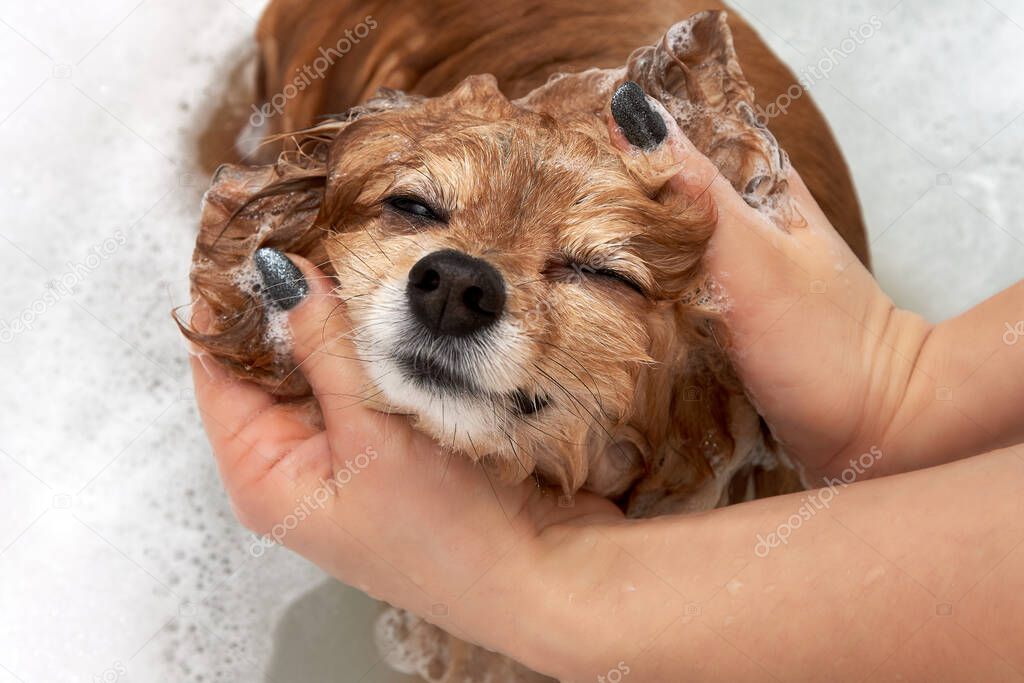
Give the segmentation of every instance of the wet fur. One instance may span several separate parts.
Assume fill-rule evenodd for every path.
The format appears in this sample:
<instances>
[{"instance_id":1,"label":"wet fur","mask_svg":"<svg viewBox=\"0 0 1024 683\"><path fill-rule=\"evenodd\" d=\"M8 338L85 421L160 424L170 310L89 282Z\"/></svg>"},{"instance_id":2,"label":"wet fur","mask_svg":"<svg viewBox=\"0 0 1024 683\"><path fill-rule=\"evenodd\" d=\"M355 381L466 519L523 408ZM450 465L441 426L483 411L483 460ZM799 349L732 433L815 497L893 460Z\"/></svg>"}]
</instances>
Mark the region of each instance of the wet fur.
<instances>
[{"instance_id":1,"label":"wet fur","mask_svg":"<svg viewBox=\"0 0 1024 683\"><path fill-rule=\"evenodd\" d=\"M583 487L615 499L630 516L647 516L708 508L801 487L748 402L727 358L728 335L720 319L721 302L700 264L715 223L714 207L705 198L691 203L660 191L664 179L637 159L611 148L603 109L615 85L628 77L638 80L677 117L687 134L759 208L785 209L787 159L771 133L748 116L754 95L737 63L724 15L707 14L693 24L699 38L688 54L666 43L636 53L618 69L585 71L541 85L534 76L473 76L435 98L386 90L363 102L363 91L311 91L274 125L310 124L311 113L342 97L360 105L288 137L273 165L227 167L219 171L205 200L192 277L194 293L212 308L212 327L203 334L185 325L186 336L241 375L287 400L308 400L310 388L267 332L268 314L256 292L241 285L254 249L265 245L309 257L336 281L338 298L352 321L354 342L370 380L356 400L411 415L416 425L452 450L478 461L506 483L533 477L570 495ZM449 247L488 259L508 282L507 329L463 352L476 360L467 369L494 390L491 399L466 401L427 391L399 391L385 352L399 344L430 345L401 327L403 278L420 256ZM527 680L538 677L512 663L464 644L409 616L390 612L391 636L433 658L416 672L435 681ZM305 3L279 1L272 4L261 26L266 89L278 82L269 63L300 59L309 36L284 20ZM444 228L398 215L383 206L386 196L406 192L425 196L451 216ZM507 397L519 388L550 399L551 406L531 417L518 415ZM643 288L644 295L592 272L609 263ZM449 87L445 72L427 71L412 89L432 91ZM312 22L328 5L343 12L346 2L307 5ZM860 219L855 210L841 218L855 233ZM468 73L497 65L488 52L480 69L465 65ZM389 34L381 33L375 51L391 44ZM346 68L371 69L349 56Z\"/></svg>"}]
</instances>

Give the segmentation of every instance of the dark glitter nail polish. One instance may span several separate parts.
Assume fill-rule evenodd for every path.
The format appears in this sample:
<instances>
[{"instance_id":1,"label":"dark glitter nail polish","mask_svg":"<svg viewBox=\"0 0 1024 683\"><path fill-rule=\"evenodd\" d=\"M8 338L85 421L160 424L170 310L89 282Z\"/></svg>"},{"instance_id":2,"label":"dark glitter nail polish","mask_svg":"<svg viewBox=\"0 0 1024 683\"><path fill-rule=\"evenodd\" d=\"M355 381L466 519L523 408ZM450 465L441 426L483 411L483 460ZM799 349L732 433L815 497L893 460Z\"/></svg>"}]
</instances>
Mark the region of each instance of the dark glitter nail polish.
<instances>
[{"instance_id":1,"label":"dark glitter nail polish","mask_svg":"<svg viewBox=\"0 0 1024 683\"><path fill-rule=\"evenodd\" d=\"M308 285L302 273L281 251L271 248L260 248L255 253L253 259L263 281L262 295L270 303L284 310L288 310L299 304L309 291Z\"/></svg>"},{"instance_id":2,"label":"dark glitter nail polish","mask_svg":"<svg viewBox=\"0 0 1024 683\"><path fill-rule=\"evenodd\" d=\"M611 111L616 122L622 130L625 137L634 146L649 151L661 144L667 135L667 128L663 119L650 105L642 88L635 81L627 81L616 90L611 101Z\"/></svg>"}]
</instances>

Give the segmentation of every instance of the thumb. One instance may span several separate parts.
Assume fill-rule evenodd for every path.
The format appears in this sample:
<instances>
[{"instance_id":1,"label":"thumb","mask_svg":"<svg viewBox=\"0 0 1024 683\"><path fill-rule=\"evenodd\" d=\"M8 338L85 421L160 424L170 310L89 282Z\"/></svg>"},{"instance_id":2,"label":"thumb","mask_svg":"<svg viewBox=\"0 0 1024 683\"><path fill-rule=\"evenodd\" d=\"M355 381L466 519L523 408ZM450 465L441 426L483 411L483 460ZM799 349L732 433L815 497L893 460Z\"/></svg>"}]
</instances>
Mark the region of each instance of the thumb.
<instances>
[{"instance_id":1,"label":"thumb","mask_svg":"<svg viewBox=\"0 0 1024 683\"><path fill-rule=\"evenodd\" d=\"M304 258L271 248L260 248L253 257L263 282L263 292L268 304L287 314L293 345L292 354L298 371L307 379L321 407L326 422L347 423L359 422L362 414L371 412L364 401L371 392L351 339L351 329L343 301L336 293L334 280Z\"/></svg>"},{"instance_id":2,"label":"thumb","mask_svg":"<svg viewBox=\"0 0 1024 683\"><path fill-rule=\"evenodd\" d=\"M711 199L718 210L717 225L709 246L706 263L711 274L737 299L761 301L768 295L784 308L790 305L793 297L802 296L814 282L833 279L857 260L829 223L794 170L788 179L793 222L782 227L749 205L708 157L695 147L661 103L644 93L638 84L627 81L617 90L610 103L609 134L613 146L625 152L624 162L652 184L695 201Z\"/></svg>"}]
</instances>

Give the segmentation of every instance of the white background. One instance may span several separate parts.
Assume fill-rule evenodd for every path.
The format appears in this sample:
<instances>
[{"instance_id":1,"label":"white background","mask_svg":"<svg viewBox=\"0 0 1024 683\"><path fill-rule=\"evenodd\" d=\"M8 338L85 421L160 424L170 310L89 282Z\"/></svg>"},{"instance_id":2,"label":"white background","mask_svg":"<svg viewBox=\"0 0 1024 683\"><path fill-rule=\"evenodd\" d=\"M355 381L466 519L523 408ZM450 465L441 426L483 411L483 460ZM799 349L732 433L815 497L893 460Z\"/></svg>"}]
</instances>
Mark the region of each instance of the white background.
<instances>
[{"instance_id":1,"label":"white background","mask_svg":"<svg viewBox=\"0 0 1024 683\"><path fill-rule=\"evenodd\" d=\"M114 670L122 681L395 681L378 663L369 638L374 604L280 549L255 559L247 552L252 538L236 524L222 491L192 403L185 351L169 312L188 300L186 280L200 196L207 180L196 164L196 134L225 84L226 72L247 46L263 2L251 0L108 0L87 2L0 0L0 275L0 321L10 322L45 297L51 284L118 230L127 241L82 277L72 293L46 304L29 329L0 345L0 416L0 683L110 680ZM801 0L743 0L742 12L795 70L815 63L874 14L884 26L813 88L851 163L869 224L877 274L897 302L937 320L957 313L1017 280L1024 269L1022 142L1024 138L1024 2L1020 0L870 0L818 3Z\"/></svg>"}]
</instances>

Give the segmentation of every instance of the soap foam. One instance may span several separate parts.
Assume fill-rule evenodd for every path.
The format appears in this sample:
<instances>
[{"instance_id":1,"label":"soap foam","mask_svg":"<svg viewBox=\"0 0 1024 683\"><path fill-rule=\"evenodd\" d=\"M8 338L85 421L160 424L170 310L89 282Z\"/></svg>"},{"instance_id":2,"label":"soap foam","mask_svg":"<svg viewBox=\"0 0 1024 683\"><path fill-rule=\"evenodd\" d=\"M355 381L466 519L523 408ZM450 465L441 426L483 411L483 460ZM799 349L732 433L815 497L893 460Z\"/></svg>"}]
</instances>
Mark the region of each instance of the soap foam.
<instances>
[{"instance_id":1,"label":"soap foam","mask_svg":"<svg viewBox=\"0 0 1024 683\"><path fill-rule=\"evenodd\" d=\"M665 37L668 46L671 51L677 54L683 54L691 52L694 48L693 27L695 23L695 16L691 18L677 23L670 28Z\"/></svg>"},{"instance_id":2,"label":"soap foam","mask_svg":"<svg viewBox=\"0 0 1024 683\"><path fill-rule=\"evenodd\" d=\"M447 672L449 657L448 639L447 635L435 627L424 622L409 612L388 606L379 616L375 624L374 635L377 648L388 665L395 670L401 673L420 676L430 683L442 680Z\"/></svg>"},{"instance_id":3,"label":"soap foam","mask_svg":"<svg viewBox=\"0 0 1024 683\"><path fill-rule=\"evenodd\" d=\"M264 306L265 320L263 337L264 341L273 347L276 354L282 357L289 357L293 349L293 341L287 312L275 306L266 304L261 293L263 282L258 270L251 259L232 272L232 280L239 289L253 297L259 304Z\"/></svg>"},{"instance_id":4,"label":"soap foam","mask_svg":"<svg viewBox=\"0 0 1024 683\"><path fill-rule=\"evenodd\" d=\"M700 286L682 299L682 303L706 311L721 314L728 312L731 308L731 301L720 285L714 278L707 277Z\"/></svg>"}]
</instances>

